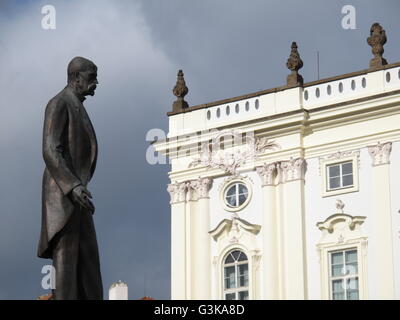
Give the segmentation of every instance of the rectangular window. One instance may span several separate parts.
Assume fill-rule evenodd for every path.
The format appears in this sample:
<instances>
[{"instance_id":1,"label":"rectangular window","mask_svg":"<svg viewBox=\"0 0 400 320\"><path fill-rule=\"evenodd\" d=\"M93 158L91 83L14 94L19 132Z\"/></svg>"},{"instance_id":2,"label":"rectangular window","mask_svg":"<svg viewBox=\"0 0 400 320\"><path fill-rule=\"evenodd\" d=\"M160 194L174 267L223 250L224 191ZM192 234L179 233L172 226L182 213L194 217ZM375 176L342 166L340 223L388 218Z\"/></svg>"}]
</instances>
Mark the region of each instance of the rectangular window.
<instances>
[{"instance_id":1,"label":"rectangular window","mask_svg":"<svg viewBox=\"0 0 400 320\"><path fill-rule=\"evenodd\" d=\"M344 188L352 187L354 185L353 178L353 161L339 163L327 165L327 187L328 191L333 190Z\"/></svg>"},{"instance_id":2,"label":"rectangular window","mask_svg":"<svg viewBox=\"0 0 400 320\"><path fill-rule=\"evenodd\" d=\"M334 300L359 300L358 262L357 257L357 249L350 249L348 250L330 252L330 284L331 298Z\"/></svg>"}]
</instances>

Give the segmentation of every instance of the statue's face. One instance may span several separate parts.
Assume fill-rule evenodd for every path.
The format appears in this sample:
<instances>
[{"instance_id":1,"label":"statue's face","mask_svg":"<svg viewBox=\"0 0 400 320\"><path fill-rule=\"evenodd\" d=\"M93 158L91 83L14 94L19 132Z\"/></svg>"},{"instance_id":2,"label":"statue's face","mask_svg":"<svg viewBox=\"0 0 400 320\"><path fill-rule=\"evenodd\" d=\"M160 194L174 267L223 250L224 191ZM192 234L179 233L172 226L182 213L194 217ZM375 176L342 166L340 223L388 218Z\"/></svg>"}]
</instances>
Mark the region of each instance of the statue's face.
<instances>
[{"instance_id":1,"label":"statue's face","mask_svg":"<svg viewBox=\"0 0 400 320\"><path fill-rule=\"evenodd\" d=\"M97 70L93 69L91 70L86 71L82 72L79 72L79 90L82 95L87 96L87 95L94 96L96 88L98 83L97 76Z\"/></svg>"}]
</instances>

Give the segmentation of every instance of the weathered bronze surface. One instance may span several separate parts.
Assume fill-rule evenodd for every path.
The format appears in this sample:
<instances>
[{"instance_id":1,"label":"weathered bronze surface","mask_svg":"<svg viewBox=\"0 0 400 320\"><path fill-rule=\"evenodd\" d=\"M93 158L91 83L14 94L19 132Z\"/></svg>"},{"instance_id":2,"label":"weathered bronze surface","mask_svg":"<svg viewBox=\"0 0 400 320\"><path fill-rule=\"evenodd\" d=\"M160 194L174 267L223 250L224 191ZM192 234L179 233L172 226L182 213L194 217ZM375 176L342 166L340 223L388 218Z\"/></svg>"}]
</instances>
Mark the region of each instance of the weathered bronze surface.
<instances>
[{"instance_id":1,"label":"weathered bronze surface","mask_svg":"<svg viewBox=\"0 0 400 320\"><path fill-rule=\"evenodd\" d=\"M93 62L81 57L76 57L68 64L68 84L62 91L49 101L45 113L43 136L43 155L46 166L43 177L42 190L42 226L38 250L38 256L42 258L52 258L56 273L56 287L53 292L55 300L74 299L103 299L103 292L96 235L92 216L95 210L87 186L92 177L95 170L97 157L97 142L95 133L88 115L82 103L88 95L94 95L97 84L97 67Z\"/></svg>"}]
</instances>

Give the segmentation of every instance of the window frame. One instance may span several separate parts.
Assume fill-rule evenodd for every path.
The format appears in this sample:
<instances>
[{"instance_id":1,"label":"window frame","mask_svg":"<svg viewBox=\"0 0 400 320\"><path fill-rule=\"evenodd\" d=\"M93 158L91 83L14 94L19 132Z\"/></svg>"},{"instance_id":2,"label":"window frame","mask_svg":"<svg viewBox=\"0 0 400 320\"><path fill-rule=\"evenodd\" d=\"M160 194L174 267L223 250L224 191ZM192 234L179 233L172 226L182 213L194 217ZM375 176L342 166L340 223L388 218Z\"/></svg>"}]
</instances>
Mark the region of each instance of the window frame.
<instances>
[{"instance_id":1,"label":"window frame","mask_svg":"<svg viewBox=\"0 0 400 320\"><path fill-rule=\"evenodd\" d=\"M358 283L358 300L360 300L360 285L359 266L359 262L358 251L357 247L344 248L346 249L334 250L328 251L328 260L329 258L328 264L329 292L329 296L330 300L334 300L333 297L333 281L338 280L344 281L345 283L350 279L357 279ZM352 251L356 251L357 261L357 273L349 275L348 274L336 276L332 276L332 254L338 253L342 253L343 262L343 266L346 267L346 253ZM347 292L348 290L345 286L344 291L344 300L351 300L347 298Z\"/></svg>"},{"instance_id":2,"label":"window frame","mask_svg":"<svg viewBox=\"0 0 400 320\"><path fill-rule=\"evenodd\" d=\"M354 192L359 192L359 177L358 170L359 172L358 155L356 154L352 155L338 158L326 159L320 161L321 174L322 178L322 197L336 196L336 195ZM330 177L328 171L331 166L335 165L339 165L351 162L352 164L353 186L343 186L342 180L343 178L342 170L342 166L340 166L340 176L341 186L337 188L329 189L329 179Z\"/></svg>"},{"instance_id":3,"label":"window frame","mask_svg":"<svg viewBox=\"0 0 400 320\"><path fill-rule=\"evenodd\" d=\"M330 264L330 252L343 251L353 249L357 249L358 274L359 300L363 300L368 299L367 280L368 267L367 258L367 240L366 236L361 238L354 238L343 244L334 243L328 244L318 244L317 247L319 252L319 256L321 275L321 299L326 300L331 300L331 282L330 271L331 273Z\"/></svg>"},{"instance_id":4,"label":"window frame","mask_svg":"<svg viewBox=\"0 0 400 320\"><path fill-rule=\"evenodd\" d=\"M249 196L249 191L246 185L242 182L236 182L229 185L229 186L225 188L224 195L225 204L229 207L235 209L240 207L244 205L247 200ZM234 196L236 203L235 207L229 204L228 203L227 198L229 197L233 197ZM241 194L239 185L243 185L246 189L246 192ZM246 198L242 204L240 204L240 195L246 195ZM228 196L228 192L234 187L235 189L234 194L230 196Z\"/></svg>"},{"instance_id":5,"label":"window frame","mask_svg":"<svg viewBox=\"0 0 400 320\"><path fill-rule=\"evenodd\" d=\"M239 293L248 291L247 292L248 301L250 298L250 262L247 254L241 249L236 248L229 251L224 257L222 261L222 292L223 300L227 300L226 297L227 294L235 294L235 299L233 300L238 300ZM225 269L231 267L235 267L235 287L233 288L226 289L225 284L226 277L225 274ZM238 287L239 271L239 266L247 264L247 286ZM226 263L228 256L235 251L239 251L246 256L246 260L242 261L235 260L235 261L230 263Z\"/></svg>"},{"instance_id":6,"label":"window frame","mask_svg":"<svg viewBox=\"0 0 400 320\"><path fill-rule=\"evenodd\" d=\"M247 179L240 177L236 177L238 178L231 179L226 183L224 184L220 190L220 201L221 205L225 211L231 212L235 212L243 210L249 203L251 200L253 192L251 182L247 181ZM243 184L247 189L247 197L245 201L239 206L235 207L229 206L226 200L226 195L228 191L232 186L237 184Z\"/></svg>"}]
</instances>

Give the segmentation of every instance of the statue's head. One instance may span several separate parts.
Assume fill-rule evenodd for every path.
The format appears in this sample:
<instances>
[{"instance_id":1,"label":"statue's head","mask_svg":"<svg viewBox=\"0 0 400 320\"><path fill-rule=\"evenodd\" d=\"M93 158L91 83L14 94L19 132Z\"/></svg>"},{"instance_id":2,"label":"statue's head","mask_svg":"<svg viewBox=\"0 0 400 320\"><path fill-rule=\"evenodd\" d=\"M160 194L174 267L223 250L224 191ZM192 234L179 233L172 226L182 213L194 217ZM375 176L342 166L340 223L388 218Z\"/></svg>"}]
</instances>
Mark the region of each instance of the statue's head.
<instances>
[{"instance_id":1,"label":"statue's head","mask_svg":"<svg viewBox=\"0 0 400 320\"><path fill-rule=\"evenodd\" d=\"M68 85L74 88L76 94L83 97L89 95L93 96L98 83L97 78L97 66L91 61L82 57L76 57L71 60L68 66Z\"/></svg>"}]
</instances>

